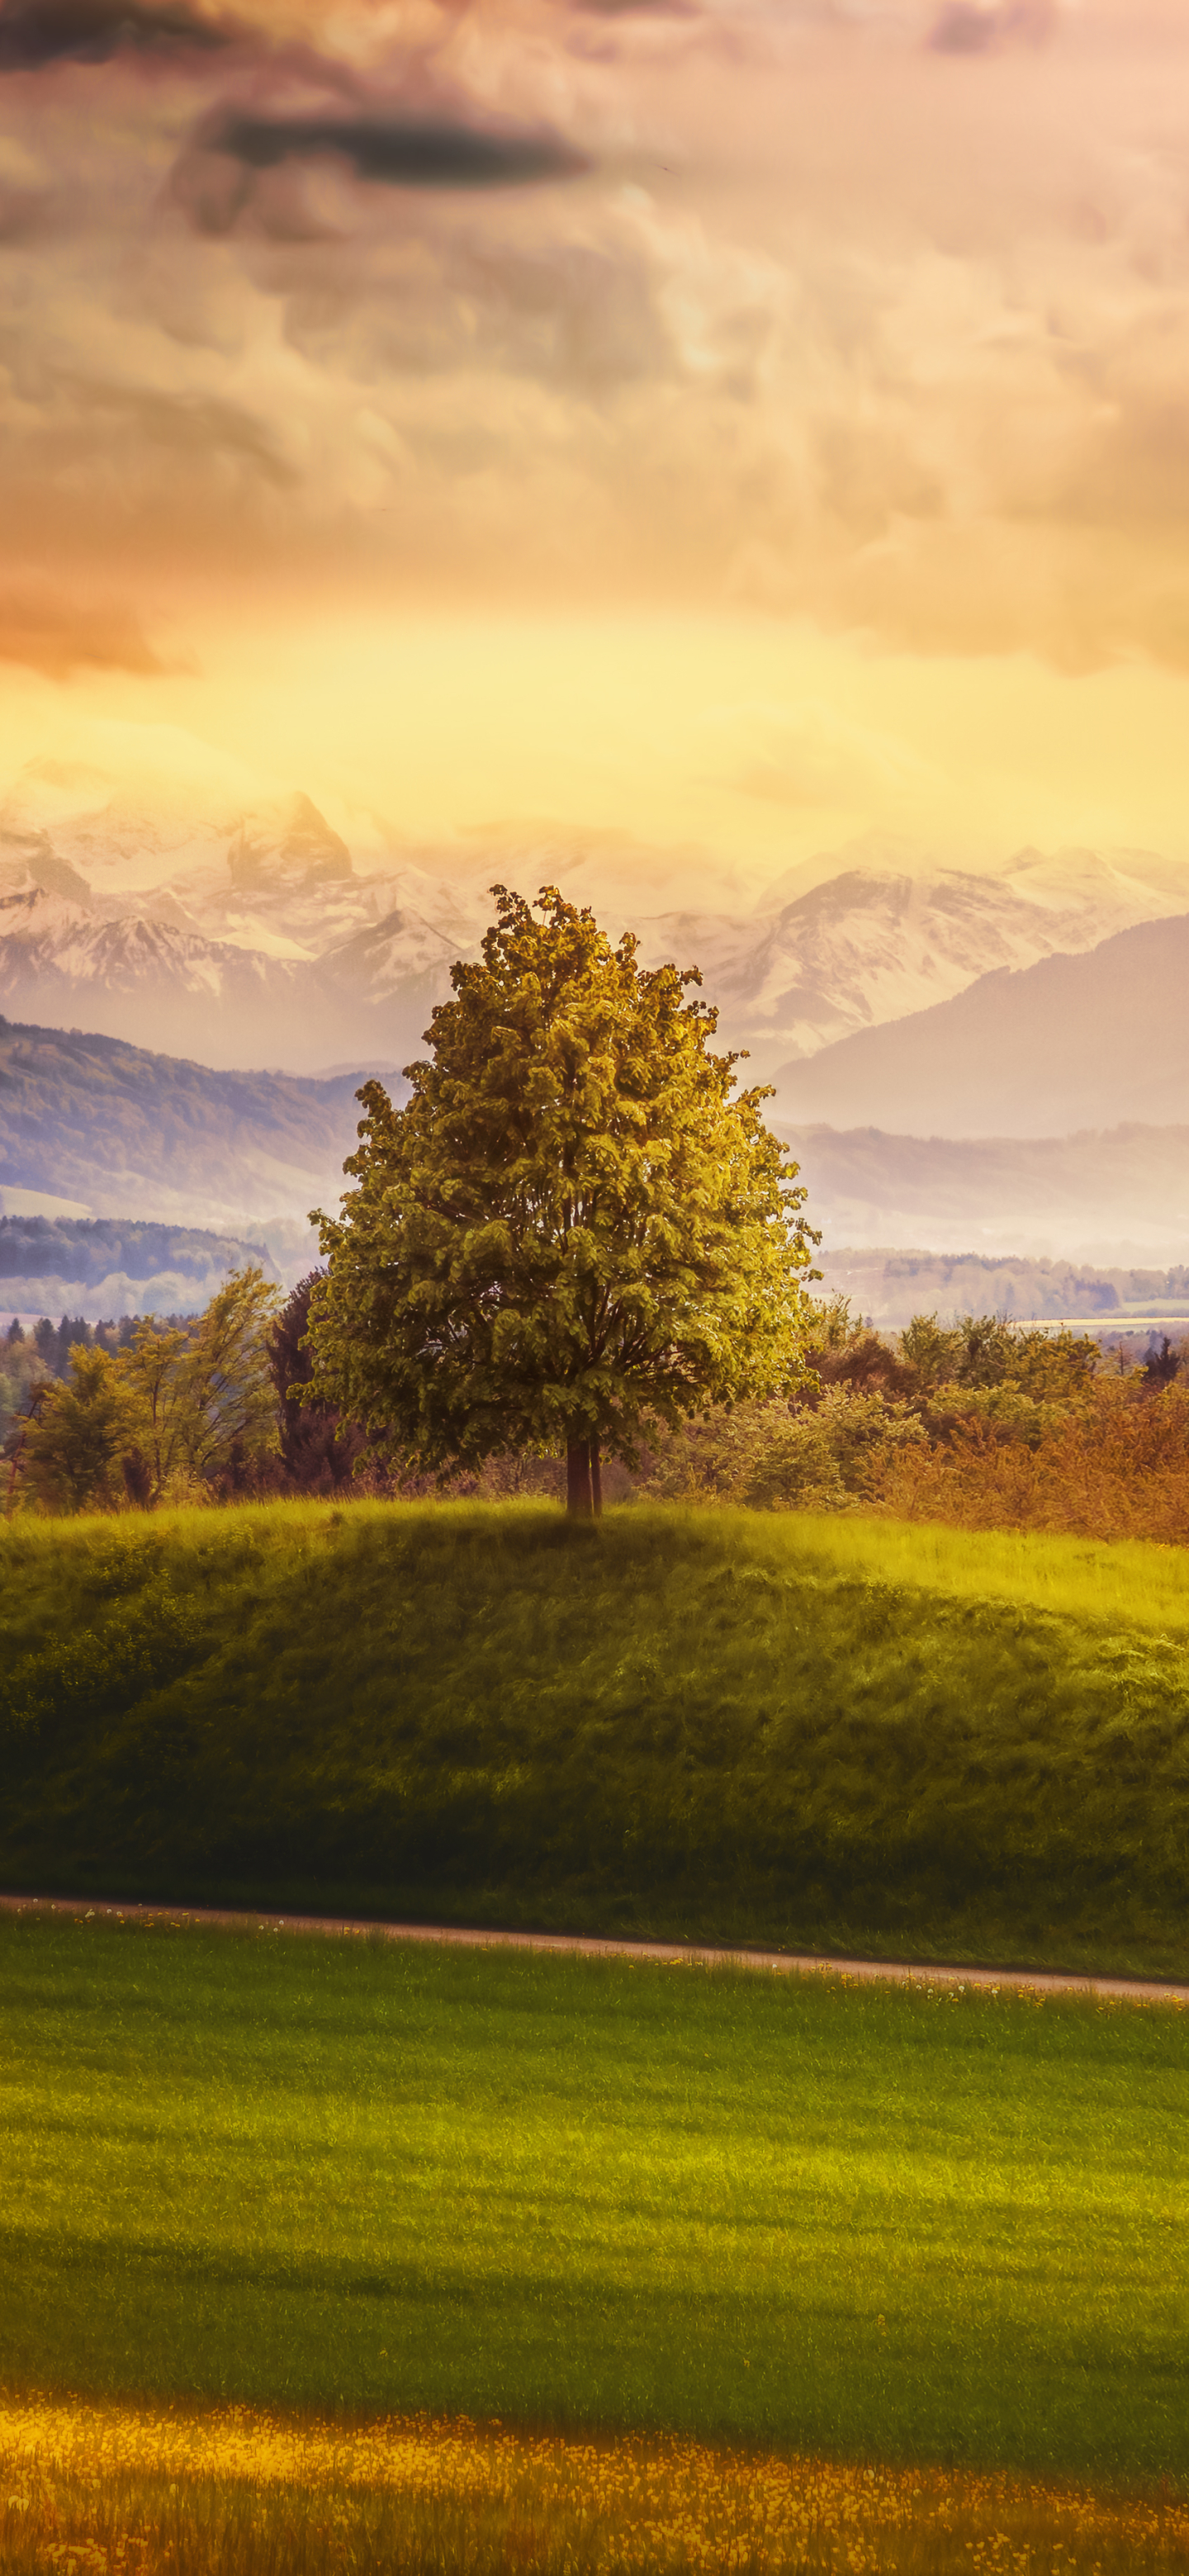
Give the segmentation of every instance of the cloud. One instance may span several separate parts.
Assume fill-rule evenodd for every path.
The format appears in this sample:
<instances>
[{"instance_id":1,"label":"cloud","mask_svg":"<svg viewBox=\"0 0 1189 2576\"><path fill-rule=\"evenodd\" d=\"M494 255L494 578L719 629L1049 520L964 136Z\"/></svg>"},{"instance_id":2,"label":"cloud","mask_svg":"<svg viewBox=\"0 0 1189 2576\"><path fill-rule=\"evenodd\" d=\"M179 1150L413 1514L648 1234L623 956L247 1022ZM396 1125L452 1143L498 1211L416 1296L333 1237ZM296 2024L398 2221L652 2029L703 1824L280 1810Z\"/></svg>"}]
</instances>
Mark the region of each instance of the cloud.
<instances>
[{"instance_id":1,"label":"cloud","mask_svg":"<svg viewBox=\"0 0 1189 2576\"><path fill-rule=\"evenodd\" d=\"M729 783L740 793L785 805L813 809L849 808L873 800L882 807L931 783L930 774L905 744L849 721L828 705L812 699L790 704L750 701L713 710L709 722L730 746Z\"/></svg>"},{"instance_id":2,"label":"cloud","mask_svg":"<svg viewBox=\"0 0 1189 2576\"><path fill-rule=\"evenodd\" d=\"M376 597L742 604L931 654L1034 650L1073 668L1139 649L1182 668L1189 654L1189 407L1189 88L1184 7L1063 9L1060 55L1032 50L1056 17L1037 0L895 0L708 0L695 11L603 14L546 0L380 6L366 0L234 0L235 22L186 0L85 10L0 3L0 31L41 31L35 162L27 109L11 83L0 97L0 531L12 561L41 563L48 588L164 600L197 577ZM797 794L797 763L756 748L751 793ZM116 44L102 81L47 50L55 42ZM238 50L182 42L197 25L239 32ZM150 28L167 33L153 81L140 76ZM962 75L961 52L996 55L993 79Z\"/></svg>"},{"instance_id":3,"label":"cloud","mask_svg":"<svg viewBox=\"0 0 1189 2576\"><path fill-rule=\"evenodd\" d=\"M289 160L334 155L347 161L361 180L408 188L498 188L573 176L590 169L588 158L552 133L488 129L468 123L359 116L264 117L232 113L213 129L207 147L258 171L268 171Z\"/></svg>"},{"instance_id":4,"label":"cloud","mask_svg":"<svg viewBox=\"0 0 1189 2576\"><path fill-rule=\"evenodd\" d=\"M76 388L82 414L92 437L104 416L111 420L115 442L213 463L234 463L270 485L285 488L299 479L276 440L247 407L201 391L179 393L80 378Z\"/></svg>"},{"instance_id":5,"label":"cloud","mask_svg":"<svg viewBox=\"0 0 1189 2576\"><path fill-rule=\"evenodd\" d=\"M0 659L37 670L53 679L64 679L83 666L120 670L142 675L159 675L171 667L150 646L135 612L115 604L83 607L33 591L0 593Z\"/></svg>"},{"instance_id":6,"label":"cloud","mask_svg":"<svg viewBox=\"0 0 1189 2576\"><path fill-rule=\"evenodd\" d=\"M1058 14L1056 0L949 0L932 26L927 41L930 50L963 56L984 53L1013 42L1042 43L1055 31Z\"/></svg>"},{"instance_id":7,"label":"cloud","mask_svg":"<svg viewBox=\"0 0 1189 2576\"><path fill-rule=\"evenodd\" d=\"M691 17L697 13L696 0L575 0L575 5L598 15L610 17L626 16L630 14L652 14Z\"/></svg>"},{"instance_id":8,"label":"cloud","mask_svg":"<svg viewBox=\"0 0 1189 2576\"><path fill-rule=\"evenodd\" d=\"M43 223L54 194L52 175L17 137L0 135L0 241L14 242L34 231Z\"/></svg>"},{"instance_id":9,"label":"cloud","mask_svg":"<svg viewBox=\"0 0 1189 2576\"><path fill-rule=\"evenodd\" d=\"M102 64L123 50L137 52L208 51L233 43L236 30L182 0L10 0L0 21L0 72L36 69L70 60Z\"/></svg>"}]
</instances>

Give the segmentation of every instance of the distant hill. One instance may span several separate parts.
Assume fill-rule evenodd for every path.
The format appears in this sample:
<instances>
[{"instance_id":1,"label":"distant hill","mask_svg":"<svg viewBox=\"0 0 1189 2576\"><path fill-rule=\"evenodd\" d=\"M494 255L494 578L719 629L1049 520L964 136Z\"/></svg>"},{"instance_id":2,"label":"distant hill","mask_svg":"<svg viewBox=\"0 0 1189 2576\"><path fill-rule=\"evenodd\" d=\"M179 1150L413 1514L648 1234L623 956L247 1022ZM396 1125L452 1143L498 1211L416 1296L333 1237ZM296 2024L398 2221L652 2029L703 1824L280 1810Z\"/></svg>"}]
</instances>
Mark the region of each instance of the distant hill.
<instances>
[{"instance_id":1,"label":"distant hill","mask_svg":"<svg viewBox=\"0 0 1189 2576\"><path fill-rule=\"evenodd\" d=\"M887 1133L880 1128L792 1127L776 1120L799 1160L814 1217L829 1245L911 1247L928 1244L936 1251L1029 1254L1106 1264L1149 1261L1165 1264L1189 1259L1189 1126L1122 1125L1060 1137L951 1139Z\"/></svg>"},{"instance_id":2,"label":"distant hill","mask_svg":"<svg viewBox=\"0 0 1189 2576\"><path fill-rule=\"evenodd\" d=\"M14 1024L0 1018L0 1202L7 1183L23 1195L39 1193L75 1203L97 1217L156 1219L250 1237L262 1220L301 1218L313 1204L335 1200L342 1186L342 1160L356 1146L359 1111L353 1094L369 1068L320 1080L279 1074L226 1072L134 1047L113 1037Z\"/></svg>"},{"instance_id":3,"label":"distant hill","mask_svg":"<svg viewBox=\"0 0 1189 2576\"><path fill-rule=\"evenodd\" d=\"M203 1282L213 1273L220 1275L254 1256L270 1274L273 1266L265 1249L237 1238L200 1229L157 1223L110 1219L88 1220L0 1215L0 1281L33 1276L94 1285L115 1270L146 1279L162 1271Z\"/></svg>"},{"instance_id":4,"label":"distant hill","mask_svg":"<svg viewBox=\"0 0 1189 2576\"><path fill-rule=\"evenodd\" d=\"M924 1250L840 1248L822 1255L823 1285L816 1294L842 1293L878 1327L901 1328L919 1313L936 1313L943 1322L962 1314L1004 1314L1018 1322L1065 1319L1126 1330L1130 1319L1137 1316L1189 1321L1189 1268L1099 1267L1062 1261L969 1253L946 1255Z\"/></svg>"},{"instance_id":5,"label":"distant hill","mask_svg":"<svg viewBox=\"0 0 1189 2576\"><path fill-rule=\"evenodd\" d=\"M266 1248L227 1235L183 1226L105 1218L94 1220L0 1215L0 1313L117 1319L129 1313L190 1313L202 1310L230 1271L254 1260L273 1281L280 1275Z\"/></svg>"},{"instance_id":6,"label":"distant hill","mask_svg":"<svg viewBox=\"0 0 1189 2576\"><path fill-rule=\"evenodd\" d=\"M1054 955L1019 971L1003 970L985 975L958 996L885 1026L848 1036L807 1062L785 1062L776 1077L781 1114L790 1123L852 1128L873 1124L903 1134L931 1137L1044 1137L1126 1122L1189 1125L1189 913L1125 929L1082 956Z\"/></svg>"}]
</instances>

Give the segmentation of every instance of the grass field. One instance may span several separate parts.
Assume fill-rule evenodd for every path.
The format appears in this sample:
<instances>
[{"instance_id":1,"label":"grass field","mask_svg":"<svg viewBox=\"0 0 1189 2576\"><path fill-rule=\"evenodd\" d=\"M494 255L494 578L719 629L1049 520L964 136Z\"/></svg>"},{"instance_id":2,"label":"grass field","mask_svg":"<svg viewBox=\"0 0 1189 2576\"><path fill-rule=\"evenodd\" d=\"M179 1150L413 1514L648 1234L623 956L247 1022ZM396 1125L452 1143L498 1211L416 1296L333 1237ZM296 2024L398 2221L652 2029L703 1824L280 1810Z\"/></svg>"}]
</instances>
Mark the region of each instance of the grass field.
<instances>
[{"instance_id":1,"label":"grass field","mask_svg":"<svg viewBox=\"0 0 1189 2576\"><path fill-rule=\"evenodd\" d=\"M786 1515L624 1510L580 1531L539 1506L289 1506L56 1523L17 1518L0 1536L0 1884L193 1901L210 1899L849 1950L1189 1974L1189 1583L1178 1551Z\"/></svg>"},{"instance_id":2,"label":"grass field","mask_svg":"<svg viewBox=\"0 0 1189 2576\"><path fill-rule=\"evenodd\" d=\"M407 2409L559 2427L652 2429L891 2465L917 2460L1189 2487L1189 2285L1183 2251L1189 2016L1177 2007L887 1989L684 1968L26 1919L0 1924L4 2206L0 2218L0 2387L385 2413Z\"/></svg>"}]
</instances>

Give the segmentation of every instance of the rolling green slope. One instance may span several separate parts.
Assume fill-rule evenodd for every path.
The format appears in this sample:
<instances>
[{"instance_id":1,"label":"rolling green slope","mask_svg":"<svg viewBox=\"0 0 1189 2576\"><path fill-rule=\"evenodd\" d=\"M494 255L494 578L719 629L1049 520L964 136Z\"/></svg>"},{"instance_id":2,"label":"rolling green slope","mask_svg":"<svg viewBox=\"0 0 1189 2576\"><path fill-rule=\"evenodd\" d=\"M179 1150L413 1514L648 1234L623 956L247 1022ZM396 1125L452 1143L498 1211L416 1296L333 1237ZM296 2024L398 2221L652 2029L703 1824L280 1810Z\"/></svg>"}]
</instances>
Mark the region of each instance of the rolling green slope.
<instances>
[{"instance_id":1,"label":"rolling green slope","mask_svg":"<svg viewBox=\"0 0 1189 2576\"><path fill-rule=\"evenodd\" d=\"M588 1532L539 1507L285 1506L120 1521L10 1524L0 1549L0 1884L195 1899L223 1896L455 1919L1144 1969L1173 1974L1189 1969L1189 1605L1179 1553L768 1516L623 1510Z\"/></svg>"},{"instance_id":2,"label":"rolling green slope","mask_svg":"<svg viewBox=\"0 0 1189 2576\"><path fill-rule=\"evenodd\" d=\"M25 1921L0 1925L0 2386L230 2397L373 2411L413 2407L559 2423L667 2427L863 2457L968 2460L1131 2480L1189 2479L1184 2370L1189 2301L1178 2251L1189 2087L1189 2017L1174 2007L847 1987L841 1982L387 1945Z\"/></svg>"}]
</instances>

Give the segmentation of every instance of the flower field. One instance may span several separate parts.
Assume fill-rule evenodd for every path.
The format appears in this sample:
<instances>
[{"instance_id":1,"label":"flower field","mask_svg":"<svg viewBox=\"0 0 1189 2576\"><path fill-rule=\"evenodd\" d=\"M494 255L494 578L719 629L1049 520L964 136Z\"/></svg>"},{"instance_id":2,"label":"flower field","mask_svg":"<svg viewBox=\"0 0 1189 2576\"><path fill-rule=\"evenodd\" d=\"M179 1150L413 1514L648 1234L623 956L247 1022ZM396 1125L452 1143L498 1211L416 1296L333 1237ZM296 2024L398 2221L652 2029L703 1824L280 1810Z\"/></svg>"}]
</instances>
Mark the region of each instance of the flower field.
<instances>
[{"instance_id":1,"label":"flower field","mask_svg":"<svg viewBox=\"0 0 1189 2576\"><path fill-rule=\"evenodd\" d=\"M764 2455L670 2439L569 2439L498 2425L414 2415L353 2424L232 2409L199 2412L53 2401L0 2399L0 2562L7 2576L216 2576L271 2576L278 2569L317 2576L324 2570L579 2571L691 2571L691 2576L793 2570L843 2576L965 2568L1021 2576L1189 2568L1189 2510L1183 2502L1106 2497L1073 2487L935 2469L895 2469Z\"/></svg>"}]
</instances>

